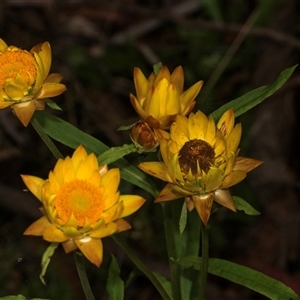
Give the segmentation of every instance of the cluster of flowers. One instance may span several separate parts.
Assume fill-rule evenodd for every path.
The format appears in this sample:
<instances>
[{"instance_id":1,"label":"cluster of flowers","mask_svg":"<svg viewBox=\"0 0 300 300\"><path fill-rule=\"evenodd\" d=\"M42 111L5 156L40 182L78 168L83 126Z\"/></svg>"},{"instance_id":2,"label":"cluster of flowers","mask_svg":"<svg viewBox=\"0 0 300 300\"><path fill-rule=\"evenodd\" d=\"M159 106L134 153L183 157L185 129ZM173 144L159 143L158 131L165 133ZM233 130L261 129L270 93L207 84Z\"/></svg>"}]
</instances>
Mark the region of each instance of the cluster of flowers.
<instances>
[{"instance_id":1,"label":"cluster of flowers","mask_svg":"<svg viewBox=\"0 0 300 300\"><path fill-rule=\"evenodd\" d=\"M237 155L242 130L240 124L235 124L234 110L228 109L216 124L212 116L207 117L199 110L195 113L191 113L196 104L195 100L204 82L200 81L184 92L184 76L182 67L177 67L171 75L167 67L162 67L157 74L153 74L147 79L138 67L134 69L134 80L137 96L130 94L130 100L141 120L131 128L131 140L145 151L159 150L163 161L143 162L138 166L145 172L168 183L154 201L161 202L184 198L189 210L196 209L204 224L208 223L214 201L234 211L236 210L233 199L228 189L245 178L247 173L263 162ZM101 238L129 229L131 224L122 219L138 210L146 200L136 195L120 195L118 189L120 181L120 171L117 167L109 170L106 165L100 165L94 153L88 154L83 146L79 146L72 156L58 161L46 180L31 175L22 175L22 179L28 188L41 202L43 216L26 229L24 234L42 236L46 241L61 243L67 253L78 248L95 265L100 266L103 254ZM48 42L37 45L28 52L13 46L8 47L4 41L0 39L0 109L10 106L23 125L27 126L35 110L45 109L45 98L59 95L67 89L61 82L63 76L55 73L49 75L51 63L51 49Z\"/></svg>"}]
</instances>

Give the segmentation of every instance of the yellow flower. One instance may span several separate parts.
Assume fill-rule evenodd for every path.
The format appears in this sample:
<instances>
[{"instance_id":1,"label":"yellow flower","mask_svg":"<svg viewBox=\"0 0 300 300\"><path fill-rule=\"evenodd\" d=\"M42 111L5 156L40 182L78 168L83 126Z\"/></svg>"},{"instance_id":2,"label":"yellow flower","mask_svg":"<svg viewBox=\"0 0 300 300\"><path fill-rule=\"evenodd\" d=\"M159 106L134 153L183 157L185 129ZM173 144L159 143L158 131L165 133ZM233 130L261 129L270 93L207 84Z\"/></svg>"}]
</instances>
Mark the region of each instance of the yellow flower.
<instances>
[{"instance_id":1,"label":"yellow flower","mask_svg":"<svg viewBox=\"0 0 300 300\"><path fill-rule=\"evenodd\" d=\"M223 114L216 126L212 116L207 117L200 111L190 114L189 118L179 115L171 126L169 139L160 139L160 148L163 162L144 162L138 166L147 173L160 179L168 183L155 200L155 202L159 202L173 200L178 198L185 197L188 209L191 210L195 207L204 224L208 222L213 201L234 211L236 210L233 200L228 188L243 180L248 172L260 165L262 161L244 157L237 156L242 129L240 124L234 125L234 114L233 109L230 109Z\"/></svg>"},{"instance_id":2,"label":"yellow flower","mask_svg":"<svg viewBox=\"0 0 300 300\"><path fill-rule=\"evenodd\" d=\"M45 215L28 227L24 233L26 235L42 236L46 241L61 243L67 253L79 248L84 255L93 263L97 266L101 264L103 255L101 238L132 228L123 218L138 210L145 201L142 197L134 195L120 195L118 189L120 178L120 172L118 168L108 170L106 165L99 167L97 159L93 153L88 155L83 147L79 146L76 150L71 158L59 159L53 171L49 172L49 178L46 180L33 176L27 175L22 175L22 179L28 188L41 202L43 206L42 210Z\"/></svg>"},{"instance_id":3,"label":"yellow flower","mask_svg":"<svg viewBox=\"0 0 300 300\"><path fill-rule=\"evenodd\" d=\"M149 78L147 79L139 68L134 68L134 82L137 96L130 94L130 100L139 117L146 122L151 127L158 129L168 129L175 119L176 115L186 115L191 112L195 105L195 99L202 87L203 81L198 82L184 92L183 90L184 80L183 68L179 65L171 74L166 66L163 66L157 75L151 74Z\"/></svg>"},{"instance_id":4,"label":"yellow flower","mask_svg":"<svg viewBox=\"0 0 300 300\"><path fill-rule=\"evenodd\" d=\"M57 73L49 74L51 63L51 48L48 42L34 46L29 52L13 46L9 46L0 38L0 110L11 106L15 114L20 120L24 126L27 126L35 110L43 110L45 106L45 98L57 96L66 90L65 85L61 84L62 75Z\"/></svg>"}]
</instances>

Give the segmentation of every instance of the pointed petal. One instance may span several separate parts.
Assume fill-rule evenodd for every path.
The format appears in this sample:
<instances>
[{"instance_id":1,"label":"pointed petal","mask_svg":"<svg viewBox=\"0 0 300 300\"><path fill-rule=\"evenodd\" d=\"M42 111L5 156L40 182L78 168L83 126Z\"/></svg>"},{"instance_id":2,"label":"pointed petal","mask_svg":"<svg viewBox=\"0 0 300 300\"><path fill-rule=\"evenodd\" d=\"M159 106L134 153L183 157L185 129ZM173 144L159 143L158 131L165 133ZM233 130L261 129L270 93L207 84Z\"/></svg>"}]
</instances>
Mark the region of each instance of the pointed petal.
<instances>
[{"instance_id":1,"label":"pointed petal","mask_svg":"<svg viewBox=\"0 0 300 300\"><path fill-rule=\"evenodd\" d=\"M71 159L72 161L73 167L74 165L74 170L76 171L79 165L86 160L88 155L85 149L82 145L79 145L75 151L74 152Z\"/></svg>"},{"instance_id":2,"label":"pointed petal","mask_svg":"<svg viewBox=\"0 0 300 300\"><path fill-rule=\"evenodd\" d=\"M0 52L3 53L8 47L6 43L0 38Z\"/></svg>"},{"instance_id":3,"label":"pointed petal","mask_svg":"<svg viewBox=\"0 0 300 300\"><path fill-rule=\"evenodd\" d=\"M147 79L139 68L135 67L134 70L134 83L137 95L137 98L139 102L141 105L142 107L145 98L147 94L149 88L148 81Z\"/></svg>"},{"instance_id":4,"label":"pointed petal","mask_svg":"<svg viewBox=\"0 0 300 300\"><path fill-rule=\"evenodd\" d=\"M146 200L143 198L137 195L120 195L120 201L123 201L124 205L124 209L121 215L120 214L120 218L126 217L126 216L130 215L136 211L143 205Z\"/></svg>"},{"instance_id":5,"label":"pointed petal","mask_svg":"<svg viewBox=\"0 0 300 300\"><path fill-rule=\"evenodd\" d=\"M26 102L15 104L12 107L12 108L15 114L24 126L27 127L32 117L35 110L35 106L34 101L30 101Z\"/></svg>"},{"instance_id":6,"label":"pointed petal","mask_svg":"<svg viewBox=\"0 0 300 300\"><path fill-rule=\"evenodd\" d=\"M118 227L117 233L118 231L118 233L124 231L131 229L131 225L126 221L124 219L120 219L116 221L115 222L115 223Z\"/></svg>"},{"instance_id":7,"label":"pointed petal","mask_svg":"<svg viewBox=\"0 0 300 300\"><path fill-rule=\"evenodd\" d=\"M156 203L162 202L169 201L184 197L185 195L180 193L176 193L178 192L174 191L174 187L175 185L171 183L168 183L159 194L155 200L155 204Z\"/></svg>"},{"instance_id":8,"label":"pointed petal","mask_svg":"<svg viewBox=\"0 0 300 300\"><path fill-rule=\"evenodd\" d=\"M246 177L247 173L243 171L237 170L236 171L232 171L228 176L227 175L223 181L221 188L228 188L240 182Z\"/></svg>"},{"instance_id":9,"label":"pointed petal","mask_svg":"<svg viewBox=\"0 0 300 300\"><path fill-rule=\"evenodd\" d=\"M180 98L181 106L181 110L183 111L192 103L199 93L202 87L203 83L203 81L199 81L196 83L182 94Z\"/></svg>"},{"instance_id":10,"label":"pointed petal","mask_svg":"<svg viewBox=\"0 0 300 300\"><path fill-rule=\"evenodd\" d=\"M46 227L43 232L43 237L46 241L53 242L63 242L69 239L68 238L61 230L60 230L55 226L51 224L49 225L51 226Z\"/></svg>"},{"instance_id":11,"label":"pointed petal","mask_svg":"<svg viewBox=\"0 0 300 300\"><path fill-rule=\"evenodd\" d=\"M101 239L95 239L87 237L79 240L74 240L77 246L89 261L96 265L98 268L101 264L103 259L103 245Z\"/></svg>"},{"instance_id":12,"label":"pointed petal","mask_svg":"<svg viewBox=\"0 0 300 300\"><path fill-rule=\"evenodd\" d=\"M248 173L250 171L254 169L263 163L263 161L250 158L244 157L237 157L233 167L233 170L238 170L243 171Z\"/></svg>"},{"instance_id":13,"label":"pointed petal","mask_svg":"<svg viewBox=\"0 0 300 300\"><path fill-rule=\"evenodd\" d=\"M239 123L240 124L236 124L232 131L229 135L227 139L227 153L236 153L238 146L240 142L242 130L241 124Z\"/></svg>"},{"instance_id":14,"label":"pointed petal","mask_svg":"<svg viewBox=\"0 0 300 300\"><path fill-rule=\"evenodd\" d=\"M130 97L130 101L133 107L137 113L140 117L141 119L146 120L147 116L147 115L144 109L140 103L139 102L139 101L134 95L130 94L129 97Z\"/></svg>"},{"instance_id":15,"label":"pointed petal","mask_svg":"<svg viewBox=\"0 0 300 300\"><path fill-rule=\"evenodd\" d=\"M178 92L180 96L183 92L184 82L184 75L182 66L177 66L179 67L176 67L171 75L171 81L175 86L178 91Z\"/></svg>"},{"instance_id":16,"label":"pointed petal","mask_svg":"<svg viewBox=\"0 0 300 300\"><path fill-rule=\"evenodd\" d=\"M215 198L214 200L221 205L235 212L236 212L236 208L232 197L228 189L217 189L215 192Z\"/></svg>"},{"instance_id":17,"label":"pointed petal","mask_svg":"<svg viewBox=\"0 0 300 300\"><path fill-rule=\"evenodd\" d=\"M208 194L202 195L193 195L191 196L194 203L196 209L201 219L206 226L207 224L211 213L211 209L214 198L214 194L212 193Z\"/></svg>"},{"instance_id":18,"label":"pointed petal","mask_svg":"<svg viewBox=\"0 0 300 300\"><path fill-rule=\"evenodd\" d=\"M42 86L41 90L40 91L37 96L37 99L41 99L53 97L57 96L61 94L68 89L66 87L64 84L58 83L49 82L45 82Z\"/></svg>"},{"instance_id":19,"label":"pointed petal","mask_svg":"<svg viewBox=\"0 0 300 300\"><path fill-rule=\"evenodd\" d=\"M46 181L38 177L27 175L21 175L21 177L23 181L32 194L39 200L42 201L42 193L41 195L43 185L45 182Z\"/></svg>"},{"instance_id":20,"label":"pointed petal","mask_svg":"<svg viewBox=\"0 0 300 300\"><path fill-rule=\"evenodd\" d=\"M196 139L200 139L205 140L207 129L208 120L204 113L198 110L195 114L193 113L190 114L188 120L188 128L189 136L188 134L189 140Z\"/></svg>"},{"instance_id":21,"label":"pointed petal","mask_svg":"<svg viewBox=\"0 0 300 300\"><path fill-rule=\"evenodd\" d=\"M105 187L106 189L110 190L110 192L114 194L115 193L118 191L118 187L120 182L120 172L119 168L112 168L107 171L101 179L101 185Z\"/></svg>"},{"instance_id":22,"label":"pointed petal","mask_svg":"<svg viewBox=\"0 0 300 300\"><path fill-rule=\"evenodd\" d=\"M52 73L48 75L44 82L46 83L47 82L56 83L60 83L62 81L63 77L60 73Z\"/></svg>"},{"instance_id":23,"label":"pointed petal","mask_svg":"<svg viewBox=\"0 0 300 300\"><path fill-rule=\"evenodd\" d=\"M113 222L109 222L111 223L106 224L98 229L94 231L92 231L89 235L90 237L98 239L101 238L112 235L113 234L118 231L118 225Z\"/></svg>"},{"instance_id":24,"label":"pointed petal","mask_svg":"<svg viewBox=\"0 0 300 300\"><path fill-rule=\"evenodd\" d=\"M14 104L16 102L14 101L6 101L0 100L0 109L3 109L8 107Z\"/></svg>"},{"instance_id":25,"label":"pointed petal","mask_svg":"<svg viewBox=\"0 0 300 300\"><path fill-rule=\"evenodd\" d=\"M164 181L171 182L172 182L172 180L168 172L167 166L163 163L153 161L155 162L143 162L138 165L139 168L150 175L160 179Z\"/></svg>"},{"instance_id":26,"label":"pointed petal","mask_svg":"<svg viewBox=\"0 0 300 300\"><path fill-rule=\"evenodd\" d=\"M44 216L42 217L33 223L27 228L23 234L25 235L42 236L44 231L47 227L52 226L48 220L46 216Z\"/></svg>"},{"instance_id":27,"label":"pointed petal","mask_svg":"<svg viewBox=\"0 0 300 300\"><path fill-rule=\"evenodd\" d=\"M170 138L177 143L181 148L188 140L189 135L190 137L189 131L190 127L187 126L190 124L190 123L185 116L177 115L175 122L171 125L170 132Z\"/></svg>"},{"instance_id":28,"label":"pointed petal","mask_svg":"<svg viewBox=\"0 0 300 300\"><path fill-rule=\"evenodd\" d=\"M216 137L216 126L213 117L210 115L208 118L207 129L205 137L205 141L211 145L214 145Z\"/></svg>"},{"instance_id":29,"label":"pointed petal","mask_svg":"<svg viewBox=\"0 0 300 300\"><path fill-rule=\"evenodd\" d=\"M231 108L224 113L220 119L217 124L217 128L221 131L225 138L227 138L231 132L234 126L235 117L234 112L235 111Z\"/></svg>"},{"instance_id":30,"label":"pointed petal","mask_svg":"<svg viewBox=\"0 0 300 300\"><path fill-rule=\"evenodd\" d=\"M74 241L74 240L69 239L69 240L66 241L61 243L66 253L67 253L71 252L77 249L78 248Z\"/></svg>"}]
</instances>

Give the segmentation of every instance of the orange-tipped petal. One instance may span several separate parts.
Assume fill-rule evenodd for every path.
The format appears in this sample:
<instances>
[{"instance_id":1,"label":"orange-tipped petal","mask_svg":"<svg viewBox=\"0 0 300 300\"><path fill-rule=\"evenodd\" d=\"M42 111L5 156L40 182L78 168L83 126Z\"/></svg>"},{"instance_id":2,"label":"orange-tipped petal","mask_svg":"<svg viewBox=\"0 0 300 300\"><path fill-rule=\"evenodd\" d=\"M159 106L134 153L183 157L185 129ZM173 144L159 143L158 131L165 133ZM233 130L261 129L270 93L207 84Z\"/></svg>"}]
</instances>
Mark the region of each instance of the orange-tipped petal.
<instances>
[{"instance_id":1,"label":"orange-tipped petal","mask_svg":"<svg viewBox=\"0 0 300 300\"><path fill-rule=\"evenodd\" d=\"M15 114L24 126L27 127L31 119L36 108L35 107L34 101L30 101L26 102L15 104L12 107L12 108Z\"/></svg>"},{"instance_id":2,"label":"orange-tipped petal","mask_svg":"<svg viewBox=\"0 0 300 300\"><path fill-rule=\"evenodd\" d=\"M103 245L101 239L95 239L88 237L86 237L79 240L74 240L77 246L89 261L90 261L98 267L101 265L103 258Z\"/></svg>"},{"instance_id":3,"label":"orange-tipped petal","mask_svg":"<svg viewBox=\"0 0 300 300\"><path fill-rule=\"evenodd\" d=\"M221 205L235 212L236 212L236 208L232 197L229 191L230 190L224 189L217 189L215 192L215 198L214 200Z\"/></svg>"},{"instance_id":4,"label":"orange-tipped petal","mask_svg":"<svg viewBox=\"0 0 300 300\"><path fill-rule=\"evenodd\" d=\"M233 169L234 170L238 170L243 171L248 173L249 172L257 167L263 163L263 161L250 158L244 157L237 157L234 164Z\"/></svg>"},{"instance_id":5,"label":"orange-tipped petal","mask_svg":"<svg viewBox=\"0 0 300 300\"><path fill-rule=\"evenodd\" d=\"M185 196L184 194L179 193L175 191L174 190L175 185L171 183L168 183L159 194L155 200L155 204L156 203L162 202L169 201L181 198Z\"/></svg>"},{"instance_id":6,"label":"orange-tipped petal","mask_svg":"<svg viewBox=\"0 0 300 300\"><path fill-rule=\"evenodd\" d=\"M64 84L52 82L45 82L42 86L42 88L38 95L37 94L37 99L41 99L53 97L57 96L61 94L68 89L66 87Z\"/></svg>"},{"instance_id":7,"label":"orange-tipped petal","mask_svg":"<svg viewBox=\"0 0 300 300\"><path fill-rule=\"evenodd\" d=\"M221 131L225 138L227 138L233 129L234 125L235 117L234 112L235 111L231 108L224 113L217 124L217 128Z\"/></svg>"},{"instance_id":8,"label":"orange-tipped petal","mask_svg":"<svg viewBox=\"0 0 300 300\"><path fill-rule=\"evenodd\" d=\"M164 181L171 182L172 182L172 180L168 172L167 166L163 163L157 162L142 162L137 166L145 172L151 175Z\"/></svg>"},{"instance_id":9,"label":"orange-tipped petal","mask_svg":"<svg viewBox=\"0 0 300 300\"><path fill-rule=\"evenodd\" d=\"M198 214L205 225L207 225L211 213L211 209L214 198L214 194L212 193L208 194L202 195L192 195L191 197L193 201Z\"/></svg>"},{"instance_id":10,"label":"orange-tipped petal","mask_svg":"<svg viewBox=\"0 0 300 300\"><path fill-rule=\"evenodd\" d=\"M126 221L124 219L120 219L116 221L115 222L115 223L118 227L117 233L118 231L118 233L124 231L131 229L131 225Z\"/></svg>"}]
</instances>

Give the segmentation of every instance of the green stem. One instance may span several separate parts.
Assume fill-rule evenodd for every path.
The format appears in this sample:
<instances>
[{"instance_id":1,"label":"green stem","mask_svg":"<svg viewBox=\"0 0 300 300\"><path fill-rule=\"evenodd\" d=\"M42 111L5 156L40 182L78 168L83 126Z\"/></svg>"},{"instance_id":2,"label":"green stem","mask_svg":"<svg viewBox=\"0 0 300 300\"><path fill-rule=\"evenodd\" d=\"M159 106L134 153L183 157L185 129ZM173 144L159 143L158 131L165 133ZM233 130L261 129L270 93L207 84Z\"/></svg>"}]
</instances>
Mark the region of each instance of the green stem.
<instances>
[{"instance_id":1,"label":"green stem","mask_svg":"<svg viewBox=\"0 0 300 300\"><path fill-rule=\"evenodd\" d=\"M201 300L205 300L205 296L207 281L208 264L209 258L209 244L208 231L205 225L202 223L201 229L202 237L202 254L201 267L200 280L200 284L199 299Z\"/></svg>"},{"instance_id":2,"label":"green stem","mask_svg":"<svg viewBox=\"0 0 300 300\"><path fill-rule=\"evenodd\" d=\"M172 295L175 300L181 300L181 285L180 278L181 272L179 264L173 262L178 259L177 255L176 248L174 233L173 216L172 203L162 203L163 208L164 220L164 225L166 241L168 255L171 272L171 279Z\"/></svg>"},{"instance_id":3,"label":"green stem","mask_svg":"<svg viewBox=\"0 0 300 300\"><path fill-rule=\"evenodd\" d=\"M32 125L41 138L49 149L56 159L63 158L62 154L59 151L53 142L50 138L44 131L42 127L34 115L33 116L30 122L31 122Z\"/></svg>"},{"instance_id":4,"label":"green stem","mask_svg":"<svg viewBox=\"0 0 300 300\"><path fill-rule=\"evenodd\" d=\"M77 270L81 283L83 289L87 300L95 300L92 290L90 286L86 271L84 264L84 262L83 255L79 252L75 251L74 254L76 265Z\"/></svg>"},{"instance_id":5,"label":"green stem","mask_svg":"<svg viewBox=\"0 0 300 300\"><path fill-rule=\"evenodd\" d=\"M129 246L120 235L116 234L118 235L113 235L112 238L115 242L116 244L120 246L127 255L136 266L151 282L164 300L171 300L171 299L167 292L156 277L142 261L134 254L132 250Z\"/></svg>"}]
</instances>

